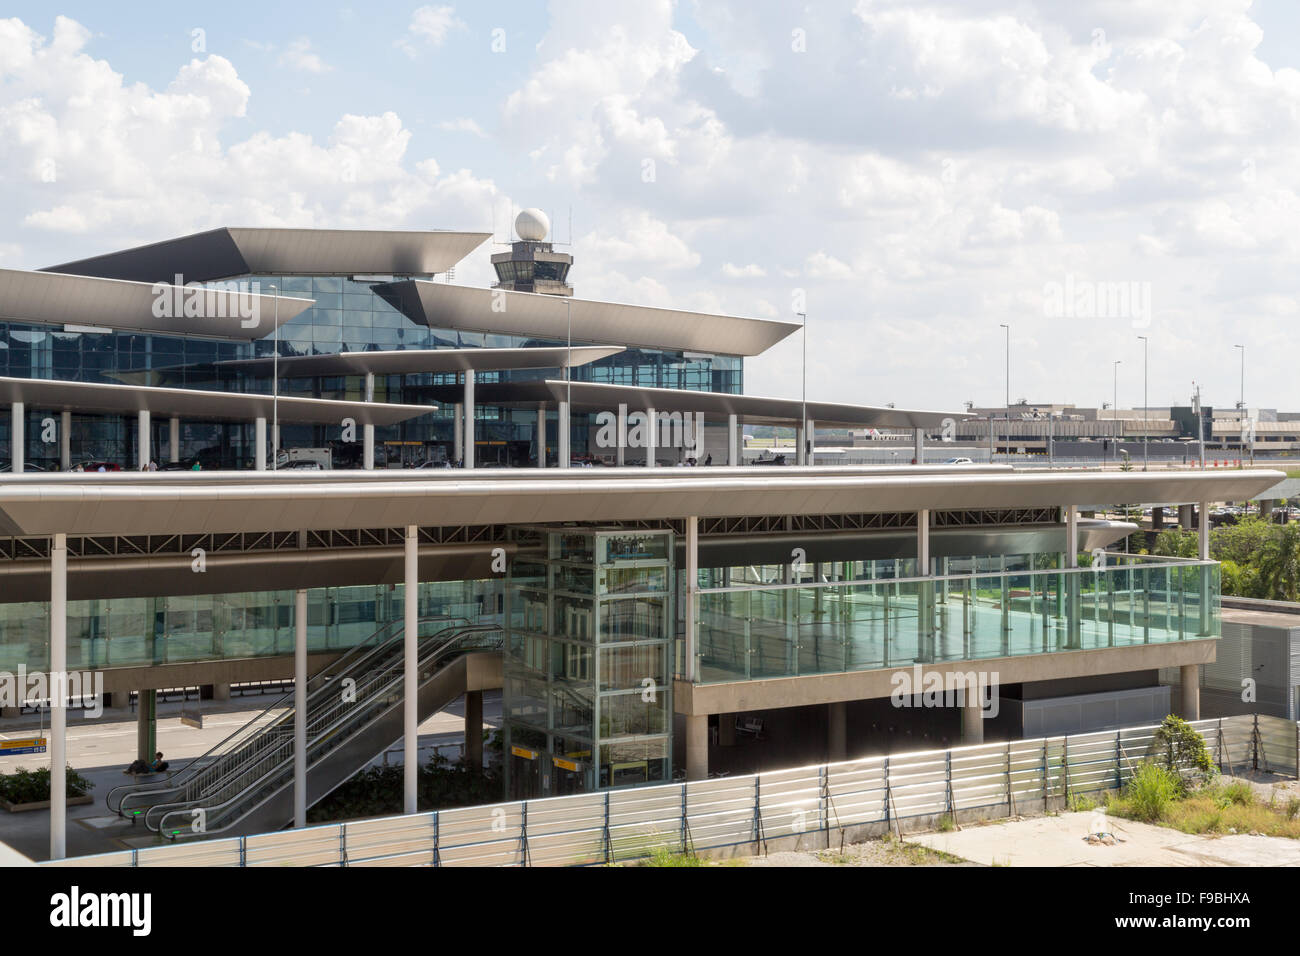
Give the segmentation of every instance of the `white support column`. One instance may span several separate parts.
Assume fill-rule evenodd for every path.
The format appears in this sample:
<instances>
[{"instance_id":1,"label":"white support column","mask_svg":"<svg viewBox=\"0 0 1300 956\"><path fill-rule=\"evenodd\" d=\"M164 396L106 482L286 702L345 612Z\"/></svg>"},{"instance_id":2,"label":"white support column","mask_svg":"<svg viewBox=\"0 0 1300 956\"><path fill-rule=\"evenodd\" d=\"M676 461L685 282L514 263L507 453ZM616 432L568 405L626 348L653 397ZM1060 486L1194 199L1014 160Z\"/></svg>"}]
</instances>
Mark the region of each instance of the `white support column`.
<instances>
[{"instance_id":1,"label":"white support column","mask_svg":"<svg viewBox=\"0 0 1300 956\"><path fill-rule=\"evenodd\" d=\"M464 467L471 470L475 467L476 434L475 421L475 373L473 369L469 369L464 372L464 412L465 416L464 433Z\"/></svg>"},{"instance_id":2,"label":"white support column","mask_svg":"<svg viewBox=\"0 0 1300 956\"><path fill-rule=\"evenodd\" d=\"M546 448L547 426L547 411L544 403L539 403L537 411L536 437L538 461L537 468L545 468L547 459Z\"/></svg>"},{"instance_id":3,"label":"white support column","mask_svg":"<svg viewBox=\"0 0 1300 956\"><path fill-rule=\"evenodd\" d=\"M180 419L173 415L169 420L169 461L173 463L179 462L180 458L179 454L180 448Z\"/></svg>"},{"instance_id":4,"label":"white support column","mask_svg":"<svg viewBox=\"0 0 1300 956\"><path fill-rule=\"evenodd\" d=\"M923 465L925 462L924 456L925 450L925 435L924 430L917 427L914 431L914 456L917 465Z\"/></svg>"},{"instance_id":5,"label":"white support column","mask_svg":"<svg viewBox=\"0 0 1300 956\"><path fill-rule=\"evenodd\" d=\"M925 662L930 662L934 660L933 643L933 619L934 613L933 582L921 582L917 588L918 616L918 659ZM918 577L927 578L931 576L930 544L930 509L920 509L917 514L917 566L916 573Z\"/></svg>"},{"instance_id":6,"label":"white support column","mask_svg":"<svg viewBox=\"0 0 1300 956\"><path fill-rule=\"evenodd\" d=\"M685 602L685 680L692 682L698 680L698 669L696 665L698 653L698 516L691 516L685 519L685 559L686 563Z\"/></svg>"},{"instance_id":7,"label":"white support column","mask_svg":"<svg viewBox=\"0 0 1300 956\"><path fill-rule=\"evenodd\" d=\"M1078 568L1078 506L1069 504L1065 509L1066 537L1066 568Z\"/></svg>"},{"instance_id":8,"label":"white support column","mask_svg":"<svg viewBox=\"0 0 1300 956\"><path fill-rule=\"evenodd\" d=\"M1205 561L1210 560L1210 502L1202 501L1199 506L1198 521L1198 555L1200 560Z\"/></svg>"},{"instance_id":9,"label":"white support column","mask_svg":"<svg viewBox=\"0 0 1300 956\"><path fill-rule=\"evenodd\" d=\"M1185 721L1196 721L1200 719L1200 705L1199 664L1188 664L1180 667L1180 678L1182 701L1182 716Z\"/></svg>"},{"instance_id":10,"label":"white support column","mask_svg":"<svg viewBox=\"0 0 1300 956\"><path fill-rule=\"evenodd\" d=\"M570 439L571 435L570 414L570 407L568 401L560 401L558 405L557 438L557 459L558 467L566 469L570 467Z\"/></svg>"},{"instance_id":11,"label":"white support column","mask_svg":"<svg viewBox=\"0 0 1300 956\"><path fill-rule=\"evenodd\" d=\"M806 459L805 463L809 465L815 465L815 423L812 419L808 419L805 425L804 433L805 437Z\"/></svg>"},{"instance_id":12,"label":"white support column","mask_svg":"<svg viewBox=\"0 0 1300 956\"><path fill-rule=\"evenodd\" d=\"M731 413L728 417L728 452L727 465L732 466L737 466L741 464L740 455L740 440L738 422L738 416Z\"/></svg>"},{"instance_id":13,"label":"white support column","mask_svg":"<svg viewBox=\"0 0 1300 956\"><path fill-rule=\"evenodd\" d=\"M25 470L25 405L21 402L13 402L11 408L11 469L13 474L22 474Z\"/></svg>"},{"instance_id":14,"label":"white support column","mask_svg":"<svg viewBox=\"0 0 1300 956\"><path fill-rule=\"evenodd\" d=\"M307 732L306 728L307 692L307 590L299 588L295 594L295 647L294 670L295 676L294 699L295 703L294 726L294 827L306 827L307 795Z\"/></svg>"},{"instance_id":15,"label":"white support column","mask_svg":"<svg viewBox=\"0 0 1300 956\"><path fill-rule=\"evenodd\" d=\"M654 408L646 409L645 434L646 467L652 468L657 466L657 453L659 434L659 423L657 414Z\"/></svg>"},{"instance_id":16,"label":"white support column","mask_svg":"<svg viewBox=\"0 0 1300 956\"><path fill-rule=\"evenodd\" d=\"M930 509L920 509L917 514L917 575L923 577L930 576Z\"/></svg>"},{"instance_id":17,"label":"white support column","mask_svg":"<svg viewBox=\"0 0 1300 956\"><path fill-rule=\"evenodd\" d=\"M453 412L454 426L453 424L454 438L453 458L456 464L461 463L464 455L464 442L463 438L464 412L462 403L455 403Z\"/></svg>"},{"instance_id":18,"label":"white support column","mask_svg":"<svg viewBox=\"0 0 1300 956\"><path fill-rule=\"evenodd\" d=\"M807 446L805 434L805 428L802 426L796 426L796 465L805 465L807 462Z\"/></svg>"},{"instance_id":19,"label":"white support column","mask_svg":"<svg viewBox=\"0 0 1300 956\"><path fill-rule=\"evenodd\" d=\"M363 425L363 470L374 470L375 452L375 434L373 422ZM364 396L367 403L374 402L374 373L366 373L365 380L365 389Z\"/></svg>"},{"instance_id":20,"label":"white support column","mask_svg":"<svg viewBox=\"0 0 1300 956\"><path fill-rule=\"evenodd\" d=\"M623 468L626 463L627 431L627 420L628 414L626 404L620 403L618 407L617 420L617 434L616 465Z\"/></svg>"},{"instance_id":21,"label":"white support column","mask_svg":"<svg viewBox=\"0 0 1300 956\"><path fill-rule=\"evenodd\" d=\"M255 455L254 459L256 471L267 471L267 446L266 442L267 422L266 417L256 417L255 422Z\"/></svg>"},{"instance_id":22,"label":"white support column","mask_svg":"<svg viewBox=\"0 0 1300 956\"><path fill-rule=\"evenodd\" d=\"M70 471L71 465L71 438L72 416L71 411L65 410L60 413L59 435L60 453L60 469L64 472Z\"/></svg>"},{"instance_id":23,"label":"white support column","mask_svg":"<svg viewBox=\"0 0 1300 956\"><path fill-rule=\"evenodd\" d=\"M50 730L50 859L63 859L66 855L66 753L67 712L66 705L67 636L67 535L54 534L51 543L51 566L49 623L50 645L50 672L48 680L51 697Z\"/></svg>"},{"instance_id":24,"label":"white support column","mask_svg":"<svg viewBox=\"0 0 1300 956\"><path fill-rule=\"evenodd\" d=\"M687 714L686 719L686 776L688 781L705 780L708 776L708 714Z\"/></svg>"},{"instance_id":25,"label":"white support column","mask_svg":"<svg viewBox=\"0 0 1300 956\"><path fill-rule=\"evenodd\" d=\"M151 419L149 410L139 410L138 415L137 438L137 470L143 471L147 469L151 456Z\"/></svg>"},{"instance_id":26,"label":"white support column","mask_svg":"<svg viewBox=\"0 0 1300 956\"><path fill-rule=\"evenodd\" d=\"M406 528L404 547L405 569L404 616L404 813L411 814L418 812L418 689L418 526L411 525Z\"/></svg>"}]
</instances>

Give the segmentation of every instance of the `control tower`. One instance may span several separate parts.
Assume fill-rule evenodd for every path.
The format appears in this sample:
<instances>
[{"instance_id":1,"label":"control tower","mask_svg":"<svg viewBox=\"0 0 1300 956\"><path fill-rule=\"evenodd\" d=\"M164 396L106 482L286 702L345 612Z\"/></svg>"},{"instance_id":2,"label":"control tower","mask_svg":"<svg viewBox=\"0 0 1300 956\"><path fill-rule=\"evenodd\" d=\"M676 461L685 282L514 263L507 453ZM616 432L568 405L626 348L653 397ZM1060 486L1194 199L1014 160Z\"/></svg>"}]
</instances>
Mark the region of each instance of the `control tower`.
<instances>
[{"instance_id":1,"label":"control tower","mask_svg":"<svg viewBox=\"0 0 1300 956\"><path fill-rule=\"evenodd\" d=\"M541 209L530 208L521 211L515 219L514 228L518 239L512 243L510 251L492 255L491 260L499 280L494 287L508 290L565 296L571 296L574 288L565 281L573 260L571 255L553 251L552 243L546 240L550 230L550 221Z\"/></svg>"}]
</instances>

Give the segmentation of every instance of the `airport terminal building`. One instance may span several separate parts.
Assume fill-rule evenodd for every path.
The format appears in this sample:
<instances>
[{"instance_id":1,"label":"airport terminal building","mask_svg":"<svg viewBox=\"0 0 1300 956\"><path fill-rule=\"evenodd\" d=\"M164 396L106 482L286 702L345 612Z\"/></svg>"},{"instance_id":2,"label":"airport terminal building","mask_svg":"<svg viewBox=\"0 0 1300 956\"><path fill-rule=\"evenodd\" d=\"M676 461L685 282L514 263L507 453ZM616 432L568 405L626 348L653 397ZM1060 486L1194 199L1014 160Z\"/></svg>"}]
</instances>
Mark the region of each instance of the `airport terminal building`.
<instances>
[{"instance_id":1,"label":"airport terminal building","mask_svg":"<svg viewBox=\"0 0 1300 956\"><path fill-rule=\"evenodd\" d=\"M401 738L414 769L416 726L431 713L464 696L469 760L482 762L482 692L502 690L506 796L532 798L855 756L905 740L954 741L1091 729L1197 710L1197 669L1214 660L1221 622L1217 565L1208 558L1208 521L1197 559L1155 559L1122 553L1132 525L1085 516L1109 504L1196 505L1248 498L1282 480L1278 472L1018 472L1004 466L811 467L816 427L905 429L914 433L917 456L951 413L744 395L743 363L799 329L792 323L595 302L572 295L568 257L548 244L544 224L520 217L518 241L492 258L501 282L491 290L457 286L446 277L486 234L227 228L31 272L0 270L0 388L9 407L0 436L0 670L101 673L107 694L140 693L141 753L149 752L155 690L200 685L219 697L240 681L294 677L293 705L269 727L248 728L165 782L118 788L108 806L168 836L198 807L212 836L300 826L307 809ZM793 427L800 435L792 468L743 466L739 433L747 423ZM66 709L53 708L51 766L63 767ZM51 816L51 855L65 853L64 810L57 798ZM1179 701L1158 678L1166 667L1184 675ZM407 775L407 812L415 811L414 770ZM926 698L936 683L964 694Z\"/></svg>"}]
</instances>

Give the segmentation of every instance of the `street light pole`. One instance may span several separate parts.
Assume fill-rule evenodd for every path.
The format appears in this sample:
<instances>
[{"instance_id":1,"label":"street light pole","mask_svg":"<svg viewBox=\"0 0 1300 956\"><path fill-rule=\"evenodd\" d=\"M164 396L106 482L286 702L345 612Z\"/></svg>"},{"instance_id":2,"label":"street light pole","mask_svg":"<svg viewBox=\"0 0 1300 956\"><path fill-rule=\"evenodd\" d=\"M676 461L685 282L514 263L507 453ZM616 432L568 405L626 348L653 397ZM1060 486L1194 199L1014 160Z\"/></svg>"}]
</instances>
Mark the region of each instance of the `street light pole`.
<instances>
[{"instance_id":1,"label":"street light pole","mask_svg":"<svg viewBox=\"0 0 1300 956\"><path fill-rule=\"evenodd\" d=\"M1010 393L1009 386L1010 352L1010 328L1009 324L998 324L1006 333L1005 368L1005 411L1004 416L1008 424L1007 425L1008 432L1010 432L1010 402L1009 397ZM1010 434L1008 434L1008 443L1010 443Z\"/></svg>"},{"instance_id":2,"label":"street light pole","mask_svg":"<svg viewBox=\"0 0 1300 956\"><path fill-rule=\"evenodd\" d=\"M1112 415L1114 421L1113 432L1115 436L1115 440L1114 461L1118 461L1120 437L1117 396L1117 388L1118 366L1122 364L1122 360L1115 360L1113 363L1113 382Z\"/></svg>"},{"instance_id":3,"label":"street light pole","mask_svg":"<svg viewBox=\"0 0 1300 956\"><path fill-rule=\"evenodd\" d=\"M1148 394L1148 336L1137 336L1144 344L1144 416L1143 420L1144 426L1143 442L1144 462L1144 471L1148 470L1149 415Z\"/></svg>"},{"instance_id":4,"label":"street light pole","mask_svg":"<svg viewBox=\"0 0 1300 956\"><path fill-rule=\"evenodd\" d=\"M802 362L801 409L801 421L795 435L803 442L804 446L796 455L796 461L805 460L809 437L806 433L807 424L806 393L807 324L807 314L803 312L795 313L801 318Z\"/></svg>"}]
</instances>

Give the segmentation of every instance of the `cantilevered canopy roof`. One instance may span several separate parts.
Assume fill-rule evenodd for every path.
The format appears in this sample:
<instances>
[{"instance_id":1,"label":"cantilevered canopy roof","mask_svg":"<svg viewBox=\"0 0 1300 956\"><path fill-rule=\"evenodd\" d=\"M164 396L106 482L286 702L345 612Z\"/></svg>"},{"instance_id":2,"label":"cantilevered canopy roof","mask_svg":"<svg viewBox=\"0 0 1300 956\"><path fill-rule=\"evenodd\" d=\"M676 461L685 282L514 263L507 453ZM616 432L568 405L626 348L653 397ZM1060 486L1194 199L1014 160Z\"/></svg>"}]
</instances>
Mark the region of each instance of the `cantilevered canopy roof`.
<instances>
[{"instance_id":1,"label":"cantilevered canopy roof","mask_svg":"<svg viewBox=\"0 0 1300 956\"><path fill-rule=\"evenodd\" d=\"M573 410L593 412L604 411L617 412L620 404L626 405L629 412L653 408L658 412L702 413L715 420L735 413L742 423L790 426L799 422L804 408L802 401L725 393L550 380L540 382L488 383L477 386L475 399L482 404L514 404L558 403L570 395ZM960 420L969 417L965 413L916 410L819 402L807 402L807 414L817 427L829 428L872 427L938 427L946 419Z\"/></svg>"},{"instance_id":2,"label":"cantilevered canopy roof","mask_svg":"<svg viewBox=\"0 0 1300 956\"><path fill-rule=\"evenodd\" d=\"M1244 500L1277 483L1283 473L1274 471L1139 473L967 473L959 469L900 467L889 473L830 468L778 469L678 469L562 470L545 476L531 471L435 472L395 476L386 472L326 472L316 479L281 473L212 475L167 472L102 476L28 474L0 476L0 535L137 534L311 530L615 520L661 521L670 518L899 512L921 510L1032 508L1107 502Z\"/></svg>"},{"instance_id":3,"label":"cantilevered canopy roof","mask_svg":"<svg viewBox=\"0 0 1300 956\"><path fill-rule=\"evenodd\" d=\"M390 425L426 414L438 407L382 403L352 402L280 396L277 402L269 395L185 389L0 377L0 403L23 402L30 409L99 414L132 414L145 410L157 417L178 417L189 420L249 421L261 417L272 419L274 406L278 405L278 417L281 423L339 425L347 417L359 424Z\"/></svg>"},{"instance_id":4,"label":"cantilevered canopy roof","mask_svg":"<svg viewBox=\"0 0 1300 956\"><path fill-rule=\"evenodd\" d=\"M625 351L619 347L579 347L570 350L563 347L515 348L478 348L347 352L329 355L280 357L278 371L281 377L373 374L409 374L427 372L493 371L523 369L548 369L580 366ZM274 358L220 361L216 366L252 373L271 374Z\"/></svg>"},{"instance_id":5,"label":"cantilevered canopy roof","mask_svg":"<svg viewBox=\"0 0 1300 956\"><path fill-rule=\"evenodd\" d=\"M436 328L531 336L556 341L568 341L570 308L572 341L635 347L672 349L739 356L758 355L801 327L795 323L709 314L569 298L542 294L460 286L420 280L407 280L375 286L375 291L414 321Z\"/></svg>"},{"instance_id":6,"label":"cantilevered canopy roof","mask_svg":"<svg viewBox=\"0 0 1300 956\"><path fill-rule=\"evenodd\" d=\"M272 333L277 307L281 325L313 305L313 299L279 296L248 292L178 287L174 285L28 271L0 270L0 320L59 326L88 326L103 329L191 335L245 341L257 340Z\"/></svg>"},{"instance_id":7,"label":"cantilevered canopy roof","mask_svg":"<svg viewBox=\"0 0 1300 956\"><path fill-rule=\"evenodd\" d=\"M200 282L245 275L430 275L446 272L489 237L489 233L441 231L401 231L226 227L50 267L43 271L143 281L173 281L176 274L182 274L184 282Z\"/></svg>"}]
</instances>

